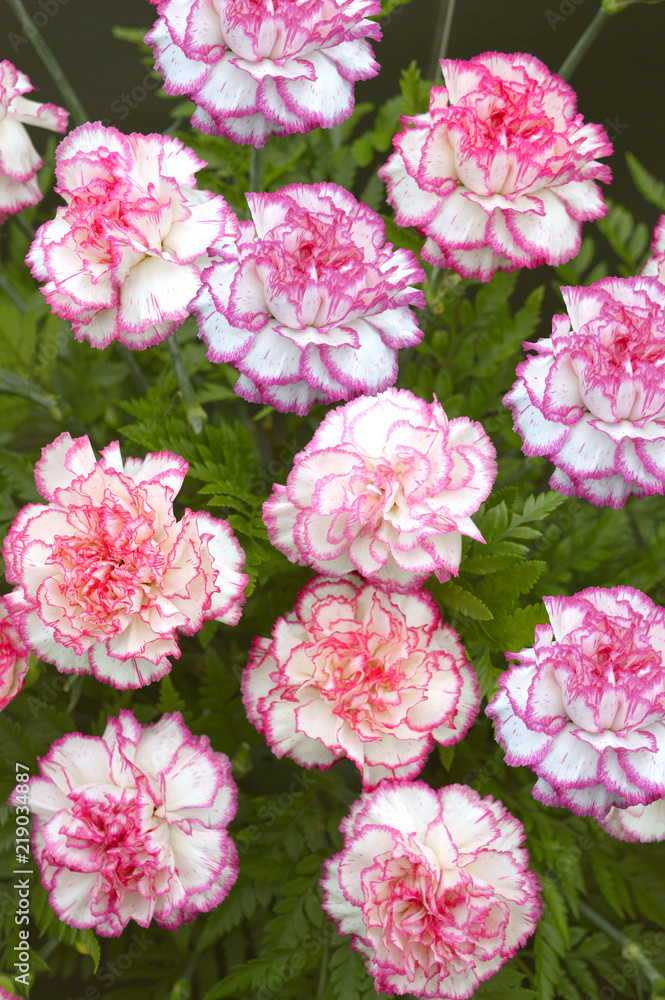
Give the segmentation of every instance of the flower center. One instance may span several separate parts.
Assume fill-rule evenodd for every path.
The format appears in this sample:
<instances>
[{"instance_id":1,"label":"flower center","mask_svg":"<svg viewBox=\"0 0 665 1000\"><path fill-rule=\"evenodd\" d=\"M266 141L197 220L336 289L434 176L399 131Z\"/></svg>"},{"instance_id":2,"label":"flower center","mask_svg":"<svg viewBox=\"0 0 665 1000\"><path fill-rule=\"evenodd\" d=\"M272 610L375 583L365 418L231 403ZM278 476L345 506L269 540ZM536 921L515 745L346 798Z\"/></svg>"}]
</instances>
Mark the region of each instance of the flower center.
<instances>
[{"instance_id":1,"label":"flower center","mask_svg":"<svg viewBox=\"0 0 665 1000\"><path fill-rule=\"evenodd\" d=\"M406 680L402 658L395 653L401 644L367 628L364 624L343 622L344 629L327 636L307 647L308 654L317 666L316 682L322 695L331 703L332 711L355 727L370 719L376 728L378 715L390 707L400 703L400 691Z\"/></svg>"},{"instance_id":2,"label":"flower center","mask_svg":"<svg viewBox=\"0 0 665 1000\"><path fill-rule=\"evenodd\" d=\"M388 954L397 957L408 978L413 979L418 969L428 972L440 963L463 973L468 964L473 964L477 941L500 938L508 919L506 908L495 899L486 900L483 893L470 892L473 880L467 873L436 870L420 855L409 853L402 856L393 856L385 866L380 866L380 877L375 880L370 876L366 883L364 909L373 938L380 934ZM446 886L446 881L451 877L455 880ZM371 872L376 876L376 866Z\"/></svg>"},{"instance_id":3,"label":"flower center","mask_svg":"<svg viewBox=\"0 0 665 1000\"><path fill-rule=\"evenodd\" d=\"M313 281L330 280L337 283L341 279L350 280L365 271L364 254L354 241L346 218L340 209L334 207L329 214L317 213L295 207L289 211L286 222L272 229L263 240L257 241L256 248L259 259L264 253L284 282L295 282L299 284L308 279Z\"/></svg>"},{"instance_id":4,"label":"flower center","mask_svg":"<svg viewBox=\"0 0 665 1000\"><path fill-rule=\"evenodd\" d=\"M662 657L649 641L649 624L636 612L626 608L625 617L608 616L598 611L588 612L581 626L568 635L565 642L556 644L565 667L554 670L561 687L566 713L573 722L583 728L597 731L622 729L641 722L644 714L640 706L645 697L651 700L664 690L665 670Z\"/></svg>"},{"instance_id":5,"label":"flower center","mask_svg":"<svg viewBox=\"0 0 665 1000\"><path fill-rule=\"evenodd\" d=\"M68 847L89 852L98 863L105 890L119 896L123 891L136 892L141 884L144 892L146 880L153 882L163 866L159 862L160 847L150 843L152 833L158 826L160 821L153 817L141 822L133 790L126 790L116 802L86 794L85 788L79 792L71 793L69 797L75 800L71 812L71 823L60 831L65 834Z\"/></svg>"},{"instance_id":6,"label":"flower center","mask_svg":"<svg viewBox=\"0 0 665 1000\"><path fill-rule=\"evenodd\" d=\"M118 618L119 613L132 614L151 602L151 585L161 580L167 568L165 554L153 535L152 519L145 514L139 515L108 498L100 508L92 505L76 508L74 515L79 530L73 535L56 537L48 562L60 564L61 573L57 581L60 592L77 615L76 623L83 635L116 635L126 627Z\"/></svg>"}]
</instances>

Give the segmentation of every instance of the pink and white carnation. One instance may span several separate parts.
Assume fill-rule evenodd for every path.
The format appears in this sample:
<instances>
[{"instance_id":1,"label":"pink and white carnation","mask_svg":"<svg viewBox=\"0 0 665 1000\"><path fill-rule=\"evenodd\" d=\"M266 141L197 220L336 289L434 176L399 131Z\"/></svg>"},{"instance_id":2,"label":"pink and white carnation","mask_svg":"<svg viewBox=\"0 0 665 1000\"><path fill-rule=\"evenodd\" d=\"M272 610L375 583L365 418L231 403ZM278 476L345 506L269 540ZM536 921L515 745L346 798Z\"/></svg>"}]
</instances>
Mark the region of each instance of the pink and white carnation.
<instances>
[{"instance_id":1,"label":"pink and white carnation","mask_svg":"<svg viewBox=\"0 0 665 1000\"><path fill-rule=\"evenodd\" d=\"M607 278L587 287L561 288L569 315L554 316L552 337L523 345L538 352L517 365L517 381L502 402L512 410L515 429L522 439L524 454L546 456L556 467L549 484L564 495L583 497L594 504L621 508L631 494L640 497L665 493L665 288L656 278Z\"/></svg>"},{"instance_id":2,"label":"pink and white carnation","mask_svg":"<svg viewBox=\"0 0 665 1000\"><path fill-rule=\"evenodd\" d=\"M5 59L0 62L0 224L9 216L38 203L42 197L36 175L43 162L33 145L25 126L31 125L62 133L67 129L68 113L65 109L49 103L41 103L25 99L24 95L35 89L26 75Z\"/></svg>"},{"instance_id":3,"label":"pink and white carnation","mask_svg":"<svg viewBox=\"0 0 665 1000\"><path fill-rule=\"evenodd\" d=\"M171 930L220 904L238 876L237 849L225 829L236 813L237 792L226 755L212 750L207 736L193 736L179 712L164 715L153 725L141 726L131 711L122 710L118 718L109 719L102 737L70 733L57 740L40 763L40 776L29 779L29 807L34 817L32 849L51 905L60 919L73 927L91 929L106 937L119 936L131 918L145 928L153 920Z\"/></svg>"},{"instance_id":4,"label":"pink and white carnation","mask_svg":"<svg viewBox=\"0 0 665 1000\"><path fill-rule=\"evenodd\" d=\"M343 850L326 863L323 881L324 909L337 923L340 934L352 934L352 946L365 958L368 973L374 977L377 992L463 1000L470 997L481 982L491 977L522 946L534 930L542 909L538 879L529 869L523 827L498 801L457 783L435 791L422 782L385 782L356 801L340 827L344 840Z\"/></svg>"},{"instance_id":5,"label":"pink and white carnation","mask_svg":"<svg viewBox=\"0 0 665 1000\"><path fill-rule=\"evenodd\" d=\"M6 602L6 596L1 596L0 601L0 710L4 709L9 702L19 693L24 684L29 665L29 651L23 641L14 623Z\"/></svg>"},{"instance_id":6,"label":"pink and white carnation","mask_svg":"<svg viewBox=\"0 0 665 1000\"><path fill-rule=\"evenodd\" d=\"M645 276L656 277L661 283L665 283L665 214L660 216L654 230L654 234L650 249L651 251L651 256L647 261L641 273Z\"/></svg>"},{"instance_id":7,"label":"pink and white carnation","mask_svg":"<svg viewBox=\"0 0 665 1000\"><path fill-rule=\"evenodd\" d=\"M90 674L118 688L137 688L164 676L171 668L169 657L179 658L178 634L194 635L208 619L235 625L239 619L248 577L241 571L245 556L227 522L187 508L179 522L173 514L173 503L189 466L182 458L169 452L150 453L143 459L129 458L123 463L117 441L104 448L98 462L87 437L73 439L65 433L44 449L35 469L36 486L48 504L29 504L19 512L3 544L7 579L18 587L5 598L26 647L64 673Z\"/></svg>"},{"instance_id":8,"label":"pink and white carnation","mask_svg":"<svg viewBox=\"0 0 665 1000\"><path fill-rule=\"evenodd\" d=\"M636 805L623 808L612 806L606 816L598 820L600 826L610 835L618 839L631 842L652 842L665 840L665 799L659 799L646 805Z\"/></svg>"},{"instance_id":9,"label":"pink and white carnation","mask_svg":"<svg viewBox=\"0 0 665 1000\"><path fill-rule=\"evenodd\" d=\"M432 572L442 581L459 572L463 534L484 541L470 517L488 496L496 476L495 449L481 425L463 416L449 421L437 399L430 405L407 390L389 389L375 397L362 397L328 412L309 444L296 456L285 487L275 483L271 497L262 506L270 542L293 562L311 566L324 575L343 576L354 571L392 591L415 591Z\"/></svg>"},{"instance_id":10,"label":"pink and white carnation","mask_svg":"<svg viewBox=\"0 0 665 1000\"><path fill-rule=\"evenodd\" d=\"M413 253L385 242L385 225L381 217L342 188L329 182L311 185L293 184L273 194L247 194L252 220L240 223L236 252L204 272L202 288L192 307L198 318L200 334L207 344L209 360L230 363L241 372L235 391L250 402L269 403L279 410L305 414L313 403L348 400L362 394L373 395L392 385L397 377L397 350L420 343L423 335L408 305L425 306L424 294L409 283L421 281L425 276Z\"/></svg>"},{"instance_id":11,"label":"pink and white carnation","mask_svg":"<svg viewBox=\"0 0 665 1000\"><path fill-rule=\"evenodd\" d=\"M225 246L233 244L238 222L222 197L196 188L195 172L207 165L179 140L161 135L123 134L116 129L96 123L79 126L59 145L56 155L57 190L67 204L57 209L55 218L40 227L26 259L36 279L47 283L41 288L54 313L71 322L77 340L87 339L94 347L105 348L115 339L133 349L141 350L170 336L189 314L189 304L201 287L201 271L211 263L210 253L223 253Z\"/></svg>"},{"instance_id":12,"label":"pink and white carnation","mask_svg":"<svg viewBox=\"0 0 665 1000\"><path fill-rule=\"evenodd\" d=\"M495 721L497 739L505 749L508 765L529 767L539 776L532 795L546 805L565 806L577 814L604 819L611 807L646 805L665 796L665 611L636 589L622 586L613 588L588 588L570 597L544 597L544 602L552 625L536 625L534 646L508 656L519 661L499 678L500 690L485 712Z\"/></svg>"},{"instance_id":13,"label":"pink and white carnation","mask_svg":"<svg viewBox=\"0 0 665 1000\"><path fill-rule=\"evenodd\" d=\"M172 95L188 94L197 106L191 121L195 127L208 134L226 136L235 142L263 146L269 136L308 132L317 127L331 128L349 117L354 107L354 83L377 75L379 68L368 40L381 38L380 26L367 18L380 13L379 0L272 0L265 4L241 0L161 0L157 7L158 19L144 41L153 48L156 66L164 77L164 90Z\"/></svg>"},{"instance_id":14,"label":"pink and white carnation","mask_svg":"<svg viewBox=\"0 0 665 1000\"><path fill-rule=\"evenodd\" d=\"M276 620L271 639L256 638L243 679L243 699L248 716L278 756L287 755L306 767L328 767L346 755L360 769L364 786L375 786L382 778L412 778L418 776L435 741L446 746L460 741L476 716L479 703L478 683L456 633L442 621L434 600L426 593L393 595L354 575L336 581L315 576L298 596L295 610Z\"/></svg>"},{"instance_id":15,"label":"pink and white carnation","mask_svg":"<svg viewBox=\"0 0 665 1000\"><path fill-rule=\"evenodd\" d=\"M427 237L421 256L435 266L455 269L465 277L487 280L498 270L508 271L545 264L562 264L578 253L582 221L603 217L608 212L596 181L610 181L611 171L596 159L613 151L602 126L584 123L582 115L577 113L575 92L533 55L487 52L468 61L441 60L445 86L433 86L428 113L400 119L405 129L394 137L395 151L378 173L388 185L388 200L395 209L398 225L418 227Z\"/></svg>"}]
</instances>

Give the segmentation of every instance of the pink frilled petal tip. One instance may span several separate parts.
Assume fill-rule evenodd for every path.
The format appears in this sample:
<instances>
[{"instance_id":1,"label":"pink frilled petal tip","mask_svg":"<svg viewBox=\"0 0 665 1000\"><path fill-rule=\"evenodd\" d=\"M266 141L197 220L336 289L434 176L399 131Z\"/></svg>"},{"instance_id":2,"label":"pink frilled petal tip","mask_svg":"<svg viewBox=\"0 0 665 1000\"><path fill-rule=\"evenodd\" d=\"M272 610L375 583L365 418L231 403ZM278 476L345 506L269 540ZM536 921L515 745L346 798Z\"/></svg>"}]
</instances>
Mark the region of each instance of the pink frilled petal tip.
<instances>
[{"instance_id":1,"label":"pink frilled petal tip","mask_svg":"<svg viewBox=\"0 0 665 1000\"><path fill-rule=\"evenodd\" d=\"M6 597L0 597L0 711L22 690L29 665L29 651L22 639L6 603Z\"/></svg>"},{"instance_id":2,"label":"pink frilled petal tip","mask_svg":"<svg viewBox=\"0 0 665 1000\"><path fill-rule=\"evenodd\" d=\"M665 492L665 286L655 278L641 276L629 278L606 278L590 286L561 288L569 314L554 316L552 337L527 346L537 351L517 366L517 380L502 402L512 410L515 429L522 439L525 455L545 455L556 467L549 485L565 495L582 497L599 506L622 507L630 496L642 497Z\"/></svg>"},{"instance_id":3,"label":"pink frilled petal tip","mask_svg":"<svg viewBox=\"0 0 665 1000\"><path fill-rule=\"evenodd\" d=\"M650 249L652 254L647 261L642 271L642 275L656 277L661 283L665 283L665 214L660 216L655 228L653 238Z\"/></svg>"},{"instance_id":4,"label":"pink frilled petal tip","mask_svg":"<svg viewBox=\"0 0 665 1000\"><path fill-rule=\"evenodd\" d=\"M40 763L40 776L29 780L29 807L33 817L33 851L51 905L60 919L71 926L92 929L104 937L118 937L131 918L145 928L153 921L171 930L222 902L238 875L237 851L225 828L235 815L237 793L227 756L212 750L207 736L193 736L178 712L164 716L155 724L141 727L131 711L121 711L118 718L110 719L101 738L72 733L56 741Z\"/></svg>"},{"instance_id":5,"label":"pink frilled petal tip","mask_svg":"<svg viewBox=\"0 0 665 1000\"><path fill-rule=\"evenodd\" d=\"M205 133L225 136L237 143L263 146L271 134L282 135L308 132L317 127L331 128L349 117L354 107L354 82L374 77L379 69L368 40L381 38L380 25L368 18L381 13L379 0L301 0L296 4L280 2L263 5L241 0L161 0L157 8L158 18L145 40L153 48L156 65L164 78L164 89L171 94L187 94L197 106L191 123Z\"/></svg>"},{"instance_id":6,"label":"pink frilled petal tip","mask_svg":"<svg viewBox=\"0 0 665 1000\"><path fill-rule=\"evenodd\" d=\"M462 416L449 421L437 400L430 405L407 390L389 389L375 397L362 397L328 412L309 444L297 454L286 487L275 485L262 510L271 542L293 562L309 565L324 575L339 576L354 572L392 591L415 591L432 572L442 581L458 573L463 535L483 540L470 517L488 496L496 476L495 449L481 425Z\"/></svg>"},{"instance_id":7,"label":"pink frilled petal tip","mask_svg":"<svg viewBox=\"0 0 665 1000\"><path fill-rule=\"evenodd\" d=\"M239 619L248 577L241 572L245 557L228 523L203 512L186 511L179 522L173 514L173 503L189 466L181 457L166 451L123 461L117 442L106 447L97 461L87 437L73 439L66 432L44 449L35 471L36 483L47 505L29 504L19 512L3 544L7 576L18 588L4 599L25 647L66 673L90 673L118 688L137 688L158 679L171 669L170 657L179 657L178 634L193 635L209 619L235 624Z\"/></svg>"},{"instance_id":8,"label":"pink frilled petal tip","mask_svg":"<svg viewBox=\"0 0 665 1000\"><path fill-rule=\"evenodd\" d=\"M529 869L522 825L499 802L456 783L436 791L421 782L384 782L357 800L341 827L344 840L342 851L327 862L322 883L325 911L338 924L339 933L352 935L352 945L363 957L377 991L451 1000L468 1000L481 982L491 977L526 941L533 932L542 909L538 879Z\"/></svg>"},{"instance_id":9,"label":"pink frilled petal tip","mask_svg":"<svg viewBox=\"0 0 665 1000\"><path fill-rule=\"evenodd\" d=\"M243 680L243 696L248 717L263 734L277 756L287 755L306 767L326 767L345 755L359 767L365 787L376 785L382 778L416 778L435 742L448 746L462 739L475 717L479 703L478 684L455 632L443 622L429 593L392 594L354 575L334 580L316 576L298 596L295 611L276 620L271 639L256 639Z\"/></svg>"},{"instance_id":10,"label":"pink frilled petal tip","mask_svg":"<svg viewBox=\"0 0 665 1000\"><path fill-rule=\"evenodd\" d=\"M222 197L197 189L194 174L206 164L176 138L157 135L125 134L96 122L78 127L59 145L56 156L57 189L66 204L56 210L56 218L40 227L26 259L36 279L45 282L42 290L54 313L71 322L75 337L102 349L116 339L130 348L140 350L167 338L189 314L189 304L201 287L201 271L236 238L237 220Z\"/></svg>"},{"instance_id":11,"label":"pink frilled petal tip","mask_svg":"<svg viewBox=\"0 0 665 1000\"><path fill-rule=\"evenodd\" d=\"M604 818L599 820L599 825L609 834L617 839L632 842L657 842L665 840L665 799L659 799L646 805L636 805L623 808L613 806Z\"/></svg>"},{"instance_id":12,"label":"pink frilled petal tip","mask_svg":"<svg viewBox=\"0 0 665 1000\"><path fill-rule=\"evenodd\" d=\"M51 104L32 101L22 96L34 89L26 75L5 59L0 62L0 223L9 216L38 203L42 196L36 175L42 161L34 147L25 126L35 126L58 132L66 132L68 117L67 110Z\"/></svg>"},{"instance_id":13,"label":"pink frilled petal tip","mask_svg":"<svg viewBox=\"0 0 665 1000\"><path fill-rule=\"evenodd\" d=\"M435 266L453 268L465 277L489 280L497 270L507 271L544 264L560 264L574 257L579 248L582 221L600 218L607 212L597 181L610 181L610 169L596 160L613 150L601 125L586 124L576 110L576 97L571 88L532 55L488 52L469 60L443 60L441 64L445 85L432 88L429 112L413 117L402 117L405 129L394 137L395 152L378 172L388 186L388 200L395 209L398 225L417 227L426 237L422 257Z\"/></svg>"},{"instance_id":14,"label":"pink frilled petal tip","mask_svg":"<svg viewBox=\"0 0 665 1000\"><path fill-rule=\"evenodd\" d=\"M211 361L231 363L241 374L235 390L249 401L269 404L282 411L308 412L314 402L336 402L383 391L397 380L397 350L418 344L423 337L410 306L425 306L423 293L412 286L425 276L412 252L394 248L385 241L385 225L380 216L335 183L293 184L273 194L248 194L252 221L240 223L236 249L204 272L202 287L192 307Z\"/></svg>"},{"instance_id":15,"label":"pink frilled petal tip","mask_svg":"<svg viewBox=\"0 0 665 1000\"><path fill-rule=\"evenodd\" d=\"M495 722L497 739L505 749L507 764L530 767L538 777L533 796L548 805L563 806L580 815L593 815L606 828L620 828L623 809L635 806L640 810L626 814L626 829L647 810L639 811L665 796L665 611L636 589L626 586L610 588L589 588L569 597L544 597L552 626L538 626L533 647L515 654L519 662L500 677L500 690L485 712ZM658 809L648 815L658 818Z\"/></svg>"}]
</instances>

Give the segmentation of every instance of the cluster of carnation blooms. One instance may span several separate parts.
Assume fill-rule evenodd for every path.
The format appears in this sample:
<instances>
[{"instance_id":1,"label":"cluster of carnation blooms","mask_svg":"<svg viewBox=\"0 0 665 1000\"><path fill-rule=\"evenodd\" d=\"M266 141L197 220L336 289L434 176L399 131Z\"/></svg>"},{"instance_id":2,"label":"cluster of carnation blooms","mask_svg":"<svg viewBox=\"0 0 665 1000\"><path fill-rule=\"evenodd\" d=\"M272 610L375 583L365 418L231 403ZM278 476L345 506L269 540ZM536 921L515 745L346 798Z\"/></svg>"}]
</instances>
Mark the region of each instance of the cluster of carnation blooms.
<instances>
[{"instance_id":1,"label":"cluster of carnation blooms","mask_svg":"<svg viewBox=\"0 0 665 1000\"><path fill-rule=\"evenodd\" d=\"M413 308L425 305L416 255L387 242L382 217L334 183L293 184L273 193L248 192L249 217L241 222L222 197L196 187L203 161L173 136L131 134L93 122L74 129L56 150L57 190L65 204L37 232L27 260L54 314L70 322L76 338L102 349L116 340L139 351L166 339L193 313L210 360L234 365L241 398L304 416L315 403L335 403L262 508L270 542L289 560L316 571L294 603L252 646L241 686L247 715L277 756L324 769L346 756L359 769L363 792L342 823L343 849L326 863L322 884L325 911L352 940L381 992L464 1000L522 946L535 928L542 906L538 880L529 869L522 825L499 802L458 784L434 790L417 779L433 746L462 740L480 708L479 684L458 637L422 585L432 574L442 583L459 573L463 537L484 541L472 517L490 494L497 472L495 449L481 424L396 388L398 351L423 340ZM88 674L119 689L137 688L163 677L180 654L179 636L192 636L208 621L238 623L248 582L242 551L228 523L205 512L172 511L188 464L170 451L123 459L116 442L95 456L88 439L64 433L44 448L34 476L44 502L20 510L3 544L9 592L0 605L0 710L21 691L32 654L65 673ZM381 175L399 223L424 235L423 260L484 281L501 270L567 262L578 252L582 222L606 214L598 182L611 179L600 159L612 151L602 127L582 121L572 89L531 55L486 53L469 61L443 60L444 85L433 87L428 113L405 119ZM131 919L172 929L224 900L238 873L237 851L226 829L236 812L236 790L228 758L192 733L177 711L147 726L123 710L98 737L71 732L55 742L29 782L34 854L55 913L68 924L116 937ZM536 771L535 798L595 818L611 835L629 840L665 840L665 611L628 586L544 599L552 626L537 626L533 648L520 650L487 710L509 763ZM537 342L506 398L526 454L551 459L553 489L612 507L665 490L665 216L643 275L562 290L568 314L554 317L552 337ZM156 0L158 17L147 37L168 93L191 96L197 129L260 148L269 137L337 126L353 112L354 84L379 72L369 40L380 38L378 0ZM25 100L29 80L7 60L0 63L0 219L38 201L37 157L23 125L66 130L64 110Z\"/></svg>"}]
</instances>

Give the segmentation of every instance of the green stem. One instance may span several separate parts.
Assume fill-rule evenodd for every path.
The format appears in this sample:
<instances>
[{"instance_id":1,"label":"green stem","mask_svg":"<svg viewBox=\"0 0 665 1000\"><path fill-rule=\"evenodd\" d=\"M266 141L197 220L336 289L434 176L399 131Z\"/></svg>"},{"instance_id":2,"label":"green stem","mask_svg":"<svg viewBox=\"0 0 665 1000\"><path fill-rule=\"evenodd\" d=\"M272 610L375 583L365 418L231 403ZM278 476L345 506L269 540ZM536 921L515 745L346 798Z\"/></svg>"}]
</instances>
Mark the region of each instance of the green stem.
<instances>
[{"instance_id":1,"label":"green stem","mask_svg":"<svg viewBox=\"0 0 665 1000\"><path fill-rule=\"evenodd\" d=\"M439 53L439 61L446 57L451 32L456 0L448 0L448 6L446 14L446 18L442 35Z\"/></svg>"},{"instance_id":2,"label":"green stem","mask_svg":"<svg viewBox=\"0 0 665 1000\"><path fill-rule=\"evenodd\" d=\"M38 30L35 26L22 0L6 0L19 21L26 36L30 41L58 88L73 118L77 125L85 124L89 118L78 97L56 58Z\"/></svg>"},{"instance_id":3,"label":"green stem","mask_svg":"<svg viewBox=\"0 0 665 1000\"><path fill-rule=\"evenodd\" d=\"M264 174L263 167L263 150L253 147L250 153L249 188L249 192L259 192L263 191Z\"/></svg>"},{"instance_id":4,"label":"green stem","mask_svg":"<svg viewBox=\"0 0 665 1000\"><path fill-rule=\"evenodd\" d=\"M323 944L323 951L321 959L320 971L316 996L316 1000L323 1000L326 991L328 974L329 941L326 939Z\"/></svg>"},{"instance_id":5,"label":"green stem","mask_svg":"<svg viewBox=\"0 0 665 1000\"><path fill-rule=\"evenodd\" d=\"M557 72L562 79L568 81L606 23L615 11L608 10L603 3L598 11Z\"/></svg>"},{"instance_id":6,"label":"green stem","mask_svg":"<svg viewBox=\"0 0 665 1000\"><path fill-rule=\"evenodd\" d=\"M8 296L23 315L28 311L28 307L21 296L3 270L0 268L0 289Z\"/></svg>"},{"instance_id":7,"label":"green stem","mask_svg":"<svg viewBox=\"0 0 665 1000\"><path fill-rule=\"evenodd\" d=\"M36 233L35 229L31 226L21 213L18 213L15 218L15 220L23 230L26 235L30 240L32 242L34 239Z\"/></svg>"},{"instance_id":8,"label":"green stem","mask_svg":"<svg viewBox=\"0 0 665 1000\"><path fill-rule=\"evenodd\" d=\"M150 387L150 385L143 373L131 350L119 342L115 340L115 348L116 352L119 357L127 367L138 389L145 395Z\"/></svg>"},{"instance_id":9,"label":"green stem","mask_svg":"<svg viewBox=\"0 0 665 1000\"><path fill-rule=\"evenodd\" d=\"M174 369L182 397L187 418L195 434L200 434L207 419L206 412L198 401L187 371L179 348L175 339L175 335L171 335L166 340L172 359Z\"/></svg>"},{"instance_id":10,"label":"green stem","mask_svg":"<svg viewBox=\"0 0 665 1000\"><path fill-rule=\"evenodd\" d=\"M639 944L626 935L584 902L580 900L579 905L580 912L605 933L621 947L623 957L637 965L648 980L652 987L652 1000L663 1000L665 985L665 979L645 955Z\"/></svg>"}]
</instances>

